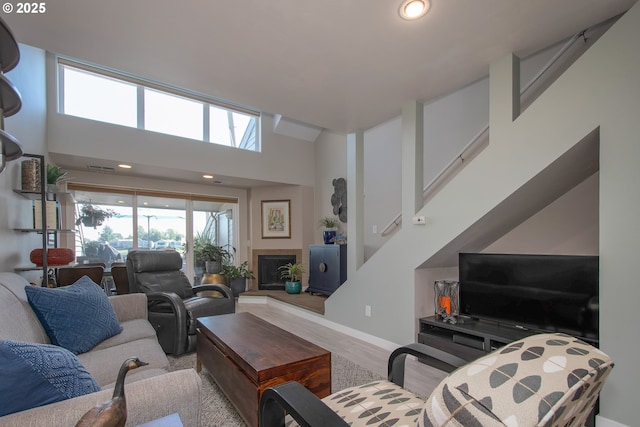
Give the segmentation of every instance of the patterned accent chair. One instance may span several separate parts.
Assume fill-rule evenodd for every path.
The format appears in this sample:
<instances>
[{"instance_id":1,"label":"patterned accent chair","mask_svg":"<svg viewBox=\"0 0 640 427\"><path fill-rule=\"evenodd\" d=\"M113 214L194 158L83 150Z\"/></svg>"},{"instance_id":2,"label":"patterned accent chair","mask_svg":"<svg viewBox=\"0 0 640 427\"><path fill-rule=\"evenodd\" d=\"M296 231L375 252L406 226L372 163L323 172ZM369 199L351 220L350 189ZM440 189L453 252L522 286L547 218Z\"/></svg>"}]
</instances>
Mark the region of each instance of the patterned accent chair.
<instances>
[{"instance_id":1,"label":"patterned accent chair","mask_svg":"<svg viewBox=\"0 0 640 427\"><path fill-rule=\"evenodd\" d=\"M478 359L468 363L456 357L421 344L412 344L394 351L389 360L389 381L380 381L340 391L320 400L299 384L290 382L265 390L260 403L260 426L285 426L284 408L290 414L286 419L287 426L304 425L359 426L385 426L398 425L467 427L472 426L583 426L595 404L605 380L613 367L613 362L605 353L578 339L564 334L538 334L519 340ZM438 385L426 402L403 388L404 362L407 354L412 354L427 363L445 370L460 366Z\"/></svg>"}]
</instances>

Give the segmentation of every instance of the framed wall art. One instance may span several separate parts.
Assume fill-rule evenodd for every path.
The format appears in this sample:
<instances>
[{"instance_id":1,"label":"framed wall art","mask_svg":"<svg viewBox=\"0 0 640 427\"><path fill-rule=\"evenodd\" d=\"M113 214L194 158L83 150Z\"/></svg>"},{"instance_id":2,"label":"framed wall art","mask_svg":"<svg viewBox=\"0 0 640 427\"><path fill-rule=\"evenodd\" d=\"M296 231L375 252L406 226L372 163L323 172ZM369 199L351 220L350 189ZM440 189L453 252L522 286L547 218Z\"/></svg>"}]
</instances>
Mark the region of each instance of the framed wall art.
<instances>
[{"instance_id":1,"label":"framed wall art","mask_svg":"<svg viewBox=\"0 0 640 427\"><path fill-rule=\"evenodd\" d=\"M291 238L290 221L290 200L269 200L267 201L262 201L262 239L273 238Z\"/></svg>"}]
</instances>

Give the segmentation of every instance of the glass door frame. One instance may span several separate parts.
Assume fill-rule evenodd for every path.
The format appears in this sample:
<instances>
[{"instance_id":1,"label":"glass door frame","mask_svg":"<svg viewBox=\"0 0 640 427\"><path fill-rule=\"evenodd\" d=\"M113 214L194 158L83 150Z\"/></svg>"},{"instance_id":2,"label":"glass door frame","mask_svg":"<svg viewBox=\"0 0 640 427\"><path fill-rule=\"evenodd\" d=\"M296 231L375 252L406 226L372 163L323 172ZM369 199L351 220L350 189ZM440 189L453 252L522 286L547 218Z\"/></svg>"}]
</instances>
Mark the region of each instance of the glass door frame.
<instances>
[{"instance_id":1,"label":"glass door frame","mask_svg":"<svg viewBox=\"0 0 640 427\"><path fill-rule=\"evenodd\" d=\"M138 212L138 201L139 196L147 196L173 198L177 198L185 200L185 214L186 218L185 227L185 236L186 248L184 256L184 260L186 264L185 273L191 283L195 276L193 249L194 241L193 218L193 205L194 201L215 202L219 203L222 202L236 205L232 213L233 226L232 235L233 246L236 248L240 240L239 219L239 212L240 200L236 197L214 196L146 190L141 190L117 188L112 188L104 186L97 186L89 184L73 183L68 183L68 190L98 193L111 193L126 194L131 196L132 212L132 225L133 247L139 249L139 244L138 225L140 224ZM73 200L69 202L74 206L76 202ZM194 285L198 283L192 283Z\"/></svg>"}]
</instances>

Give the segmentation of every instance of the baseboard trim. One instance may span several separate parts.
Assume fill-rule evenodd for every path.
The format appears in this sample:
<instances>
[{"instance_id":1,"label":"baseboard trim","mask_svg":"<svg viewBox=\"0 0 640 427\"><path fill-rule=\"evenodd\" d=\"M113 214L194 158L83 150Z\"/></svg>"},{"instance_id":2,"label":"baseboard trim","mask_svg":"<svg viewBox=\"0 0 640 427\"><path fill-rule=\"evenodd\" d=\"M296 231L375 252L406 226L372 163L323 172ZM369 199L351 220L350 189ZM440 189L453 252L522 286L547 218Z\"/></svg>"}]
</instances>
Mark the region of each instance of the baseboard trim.
<instances>
[{"instance_id":1,"label":"baseboard trim","mask_svg":"<svg viewBox=\"0 0 640 427\"><path fill-rule=\"evenodd\" d=\"M289 313L313 322L336 331L384 349L390 352L401 346L401 345L358 330L329 320L318 314L305 309L296 307L267 296L244 296L241 294L238 301L239 303L258 304L265 304L277 306L280 309Z\"/></svg>"},{"instance_id":2,"label":"baseboard trim","mask_svg":"<svg viewBox=\"0 0 640 427\"><path fill-rule=\"evenodd\" d=\"M613 420L603 417L599 415L596 415L596 427L630 427L626 425Z\"/></svg>"}]
</instances>

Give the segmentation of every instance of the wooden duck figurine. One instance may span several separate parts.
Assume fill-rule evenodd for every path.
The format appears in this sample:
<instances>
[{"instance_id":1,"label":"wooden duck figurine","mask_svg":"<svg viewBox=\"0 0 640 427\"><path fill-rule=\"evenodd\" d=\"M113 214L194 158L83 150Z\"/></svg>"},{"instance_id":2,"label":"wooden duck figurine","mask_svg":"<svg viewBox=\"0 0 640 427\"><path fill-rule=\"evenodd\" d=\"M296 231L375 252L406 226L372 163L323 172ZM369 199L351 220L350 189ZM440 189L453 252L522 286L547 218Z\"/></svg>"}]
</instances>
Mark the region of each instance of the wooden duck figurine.
<instances>
[{"instance_id":1,"label":"wooden duck figurine","mask_svg":"<svg viewBox=\"0 0 640 427\"><path fill-rule=\"evenodd\" d=\"M124 427L127 418L126 399L124 389L124 383L125 377L128 371L149 364L139 360L137 357L131 357L124 361L120 368L116 382L112 399L102 404L96 406L83 415L76 425L76 427Z\"/></svg>"}]
</instances>

